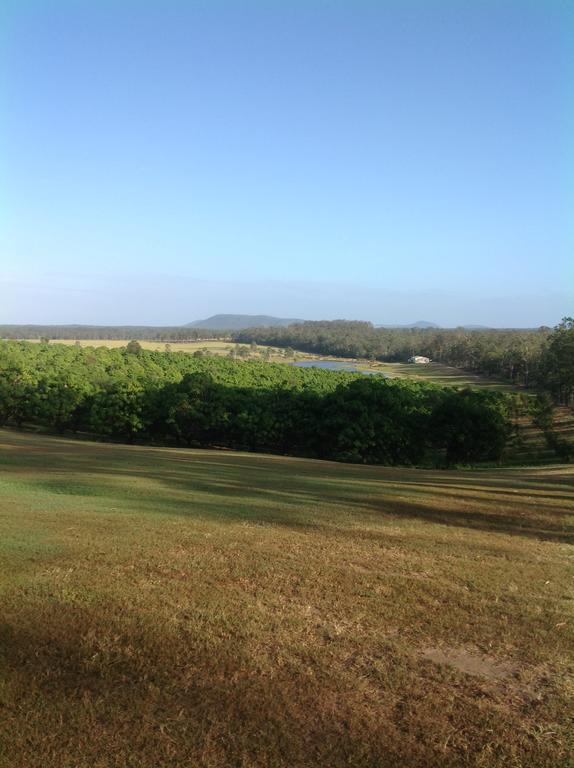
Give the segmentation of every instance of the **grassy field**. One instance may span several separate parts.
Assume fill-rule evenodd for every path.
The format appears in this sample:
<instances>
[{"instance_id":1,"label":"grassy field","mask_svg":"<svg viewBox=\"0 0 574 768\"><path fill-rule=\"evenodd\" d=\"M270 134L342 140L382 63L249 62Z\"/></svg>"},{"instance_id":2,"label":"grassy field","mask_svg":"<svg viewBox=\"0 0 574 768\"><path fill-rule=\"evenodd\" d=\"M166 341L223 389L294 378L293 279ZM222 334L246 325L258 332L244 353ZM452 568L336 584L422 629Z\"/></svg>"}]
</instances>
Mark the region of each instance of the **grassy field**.
<instances>
[{"instance_id":1,"label":"grassy field","mask_svg":"<svg viewBox=\"0 0 574 768\"><path fill-rule=\"evenodd\" d=\"M447 472L367 467L225 452L114 446L0 430L0 767L6 768L183 768L315 766L368 768L455 767L565 768L574 765L572 535L574 467Z\"/></svg>"},{"instance_id":2,"label":"grassy field","mask_svg":"<svg viewBox=\"0 0 574 768\"><path fill-rule=\"evenodd\" d=\"M363 366L368 370L378 370L394 378L407 378L431 382L444 386L483 388L495 389L499 391L514 392L521 389L506 382L475 374L456 368L438 363L424 364L420 365L404 363L377 363Z\"/></svg>"}]
</instances>

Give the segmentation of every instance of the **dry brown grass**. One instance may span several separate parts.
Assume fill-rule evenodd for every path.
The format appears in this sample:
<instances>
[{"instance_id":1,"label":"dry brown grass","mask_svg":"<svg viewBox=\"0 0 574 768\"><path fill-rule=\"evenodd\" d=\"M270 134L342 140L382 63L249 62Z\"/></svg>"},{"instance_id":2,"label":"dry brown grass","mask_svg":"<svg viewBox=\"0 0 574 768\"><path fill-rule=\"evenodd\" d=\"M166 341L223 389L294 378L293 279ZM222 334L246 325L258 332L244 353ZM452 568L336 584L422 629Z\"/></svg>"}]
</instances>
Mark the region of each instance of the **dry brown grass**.
<instances>
[{"instance_id":1,"label":"dry brown grass","mask_svg":"<svg viewBox=\"0 0 574 768\"><path fill-rule=\"evenodd\" d=\"M159 768L305 766L408 767L455 766L554 768L574 765L572 733L572 523L574 469L565 467L449 472L363 467L235 453L113 446L0 431L0 765L4 768Z\"/></svg>"}]
</instances>

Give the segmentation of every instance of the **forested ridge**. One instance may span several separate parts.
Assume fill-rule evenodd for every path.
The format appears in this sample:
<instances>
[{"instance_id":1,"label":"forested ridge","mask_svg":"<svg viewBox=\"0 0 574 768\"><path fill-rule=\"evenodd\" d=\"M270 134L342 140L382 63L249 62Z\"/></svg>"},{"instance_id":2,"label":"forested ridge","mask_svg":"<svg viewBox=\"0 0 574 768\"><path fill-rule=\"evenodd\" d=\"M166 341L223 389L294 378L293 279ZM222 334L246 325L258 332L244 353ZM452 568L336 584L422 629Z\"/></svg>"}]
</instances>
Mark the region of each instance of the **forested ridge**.
<instances>
[{"instance_id":1,"label":"forested ridge","mask_svg":"<svg viewBox=\"0 0 574 768\"><path fill-rule=\"evenodd\" d=\"M574 320L566 317L555 329L543 328L536 330L497 330L399 329L377 328L368 322L326 321L307 322L283 328L252 328L233 335L237 342L255 342L262 345L289 346L302 351L346 357L375 359L390 362L407 361L411 355L423 355L442 363L477 373L504 378L514 383L550 392L557 402L569 405L574 393Z\"/></svg>"},{"instance_id":2,"label":"forested ridge","mask_svg":"<svg viewBox=\"0 0 574 768\"><path fill-rule=\"evenodd\" d=\"M120 349L98 348L5 341L0 343L0 424L37 425L60 432L78 432L131 441L180 443L191 446L213 446L360 462L391 464L430 464L501 460L510 430L510 416L515 404L513 396L489 391L456 390L425 383L348 373L305 369L259 361L238 361L226 358L198 357L184 353L143 351L136 342Z\"/></svg>"}]
</instances>

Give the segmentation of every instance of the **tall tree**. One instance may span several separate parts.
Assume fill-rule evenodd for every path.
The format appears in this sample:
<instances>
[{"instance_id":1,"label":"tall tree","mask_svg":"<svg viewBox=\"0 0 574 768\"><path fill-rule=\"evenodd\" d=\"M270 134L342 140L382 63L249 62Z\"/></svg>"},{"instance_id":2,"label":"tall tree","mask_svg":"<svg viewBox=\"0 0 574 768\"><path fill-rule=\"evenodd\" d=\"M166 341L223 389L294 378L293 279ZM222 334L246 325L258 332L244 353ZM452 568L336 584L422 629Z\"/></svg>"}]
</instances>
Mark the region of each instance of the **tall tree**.
<instances>
[{"instance_id":1,"label":"tall tree","mask_svg":"<svg viewBox=\"0 0 574 768\"><path fill-rule=\"evenodd\" d=\"M547 347L543 356L541 370L545 387L550 390L558 402L565 405L571 405L574 393L574 317L565 317L560 324L556 326L549 338Z\"/></svg>"}]
</instances>

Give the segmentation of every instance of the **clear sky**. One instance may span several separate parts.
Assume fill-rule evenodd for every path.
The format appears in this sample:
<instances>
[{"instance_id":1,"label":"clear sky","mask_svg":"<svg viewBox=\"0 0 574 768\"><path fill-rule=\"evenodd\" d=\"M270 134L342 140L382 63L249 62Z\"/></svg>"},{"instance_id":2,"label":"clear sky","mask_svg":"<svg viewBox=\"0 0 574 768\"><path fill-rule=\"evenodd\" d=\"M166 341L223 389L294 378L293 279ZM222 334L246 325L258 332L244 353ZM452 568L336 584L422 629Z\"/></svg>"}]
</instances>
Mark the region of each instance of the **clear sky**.
<instances>
[{"instance_id":1,"label":"clear sky","mask_svg":"<svg viewBox=\"0 0 574 768\"><path fill-rule=\"evenodd\" d=\"M0 13L0 168L0 256L3 287L0 322L179 324L215 313L263 313L314 319L345 318L397 323L425 319L448 325L467 323L508 326L553 325L574 308L574 3L563 0L288 1L148 0L3 0Z\"/></svg>"}]
</instances>

